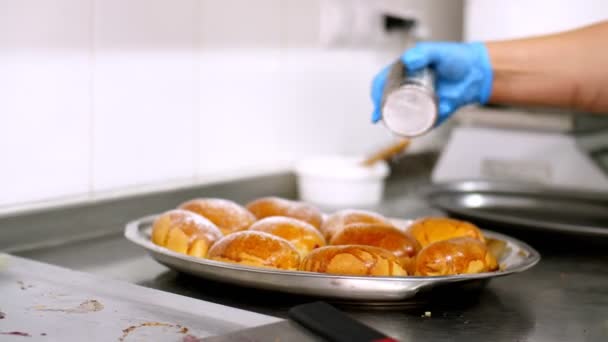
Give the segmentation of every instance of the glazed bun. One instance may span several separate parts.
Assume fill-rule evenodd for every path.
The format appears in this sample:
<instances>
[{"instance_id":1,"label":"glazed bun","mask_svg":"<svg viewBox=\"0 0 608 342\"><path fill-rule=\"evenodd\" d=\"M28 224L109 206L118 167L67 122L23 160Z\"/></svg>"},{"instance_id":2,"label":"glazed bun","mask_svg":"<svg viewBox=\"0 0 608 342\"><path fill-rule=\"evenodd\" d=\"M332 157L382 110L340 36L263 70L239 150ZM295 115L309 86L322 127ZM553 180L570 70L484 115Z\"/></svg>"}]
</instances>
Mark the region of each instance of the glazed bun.
<instances>
[{"instance_id":1,"label":"glazed bun","mask_svg":"<svg viewBox=\"0 0 608 342\"><path fill-rule=\"evenodd\" d=\"M484 242L485 240L482 233L479 228L469 222L441 217L430 217L417 220L410 225L408 231L420 244L423 248L428 245L435 242L460 237L470 237L478 240Z\"/></svg>"},{"instance_id":2,"label":"glazed bun","mask_svg":"<svg viewBox=\"0 0 608 342\"><path fill-rule=\"evenodd\" d=\"M152 242L160 246L165 247L173 251L197 257L205 257L210 247L223 236L221 232L212 222L197 214L183 210L171 210L162 214L154 221L152 229Z\"/></svg>"},{"instance_id":3,"label":"glazed bun","mask_svg":"<svg viewBox=\"0 0 608 342\"><path fill-rule=\"evenodd\" d=\"M239 264L249 266L294 270L298 268L300 257L298 252L292 244L286 240L270 234L258 231L240 231L227 236L215 243L208 253L208 258L213 260Z\"/></svg>"},{"instance_id":4,"label":"glazed bun","mask_svg":"<svg viewBox=\"0 0 608 342\"><path fill-rule=\"evenodd\" d=\"M290 217L304 221L319 229L323 221L321 211L317 208L309 204L301 202L293 201L277 197L263 197L246 204L247 209L257 217L257 219L261 219L272 216L281 216Z\"/></svg>"},{"instance_id":5,"label":"glazed bun","mask_svg":"<svg viewBox=\"0 0 608 342\"><path fill-rule=\"evenodd\" d=\"M328 246L319 248L314 250L303 259L299 269L302 271L315 272L342 275L367 276L407 276L407 271L402 268L397 259L393 254L381 248L371 246L355 245L345 245L341 246Z\"/></svg>"},{"instance_id":6,"label":"glazed bun","mask_svg":"<svg viewBox=\"0 0 608 342\"><path fill-rule=\"evenodd\" d=\"M359 210L347 209L345 210L337 211L329 216L324 222L321 228L321 231L326 239L326 240L330 241L333 236L346 226L353 223L363 223L374 224L391 225L389 220L378 214L369 211Z\"/></svg>"},{"instance_id":7,"label":"glazed bun","mask_svg":"<svg viewBox=\"0 0 608 342\"><path fill-rule=\"evenodd\" d=\"M212 198L200 198L188 201L180 205L178 209L182 209L194 212L206 218L212 222L226 235L234 232L248 229L251 224L255 221L255 216L246 209L238 204L229 200Z\"/></svg>"},{"instance_id":8,"label":"glazed bun","mask_svg":"<svg viewBox=\"0 0 608 342\"><path fill-rule=\"evenodd\" d=\"M331 245L365 245L379 247L389 251L395 255L401 264L409 273L413 273L413 269L416 255L420 249L420 246L416 240L408 234L390 225L378 224L355 223L346 226L334 235L330 242Z\"/></svg>"},{"instance_id":9,"label":"glazed bun","mask_svg":"<svg viewBox=\"0 0 608 342\"><path fill-rule=\"evenodd\" d=\"M320 232L313 226L306 222L288 217L275 216L273 217L268 217L254 223L249 229L252 231L259 231L271 234L283 238L292 243L301 255L306 255L313 249L324 246L326 244L324 239Z\"/></svg>"},{"instance_id":10,"label":"glazed bun","mask_svg":"<svg viewBox=\"0 0 608 342\"><path fill-rule=\"evenodd\" d=\"M468 237L463 237L435 242L427 246L420 251L416 259L415 274L422 276L441 276L461 274L469 274L493 271L498 268L497 262L484 243L476 239Z\"/></svg>"}]
</instances>

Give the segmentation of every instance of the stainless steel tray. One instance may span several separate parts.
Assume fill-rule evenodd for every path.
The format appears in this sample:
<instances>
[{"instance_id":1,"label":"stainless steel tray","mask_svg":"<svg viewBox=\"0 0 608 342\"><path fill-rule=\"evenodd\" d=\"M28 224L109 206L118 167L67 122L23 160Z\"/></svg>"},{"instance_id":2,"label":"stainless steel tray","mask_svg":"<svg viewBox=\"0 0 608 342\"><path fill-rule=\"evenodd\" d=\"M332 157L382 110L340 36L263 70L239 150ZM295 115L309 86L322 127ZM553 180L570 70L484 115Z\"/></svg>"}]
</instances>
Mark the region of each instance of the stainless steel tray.
<instances>
[{"instance_id":1,"label":"stainless steel tray","mask_svg":"<svg viewBox=\"0 0 608 342\"><path fill-rule=\"evenodd\" d=\"M128 223L125 229L126 238L138 245L147 249L151 256L159 262L173 269L200 277L248 287L319 297L336 300L368 303L401 302L412 300L418 293L446 285L453 286L475 283L483 285L490 279L527 270L540 261L540 254L527 244L505 235L489 231L483 231L488 238L502 241L507 245L499 262L502 266L500 271L486 273L450 276L426 277L370 277L333 275L305 272L274 270L244 266L187 256L153 244L150 239L151 226L156 216L152 215ZM408 221L402 220L393 220L399 226L407 225Z\"/></svg>"},{"instance_id":2,"label":"stainless steel tray","mask_svg":"<svg viewBox=\"0 0 608 342\"><path fill-rule=\"evenodd\" d=\"M608 193L572 190L546 187L534 184L517 184L493 181L458 181L434 185L422 190L423 195L427 198L430 204L451 214L468 219L519 227L541 231L549 231L608 238Z\"/></svg>"},{"instance_id":3,"label":"stainless steel tray","mask_svg":"<svg viewBox=\"0 0 608 342\"><path fill-rule=\"evenodd\" d=\"M0 324L0 341L110 341L182 341L188 334L199 337L219 335L254 327L279 322L278 318L216 304L77 271L6 254L0 253Z\"/></svg>"}]
</instances>

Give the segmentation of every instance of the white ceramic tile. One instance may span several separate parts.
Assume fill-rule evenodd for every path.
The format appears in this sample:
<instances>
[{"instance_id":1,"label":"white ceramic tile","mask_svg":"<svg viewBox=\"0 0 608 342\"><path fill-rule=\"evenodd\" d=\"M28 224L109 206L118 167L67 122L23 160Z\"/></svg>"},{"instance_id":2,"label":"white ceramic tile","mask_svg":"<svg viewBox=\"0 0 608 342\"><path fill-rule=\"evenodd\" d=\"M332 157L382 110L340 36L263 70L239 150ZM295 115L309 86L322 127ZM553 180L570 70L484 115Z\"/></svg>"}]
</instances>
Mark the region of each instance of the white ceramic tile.
<instances>
[{"instance_id":1,"label":"white ceramic tile","mask_svg":"<svg viewBox=\"0 0 608 342\"><path fill-rule=\"evenodd\" d=\"M202 0L201 34L206 48L255 48L266 47L277 48L281 43L281 37L283 33L281 29L281 17L285 4L284 0Z\"/></svg>"},{"instance_id":2,"label":"white ceramic tile","mask_svg":"<svg viewBox=\"0 0 608 342\"><path fill-rule=\"evenodd\" d=\"M0 206L44 200L68 195L81 194L88 192L90 96L89 48L90 44L90 5L88 1L72 0L38 1L1 0L0 5L0 124L2 130L0 137Z\"/></svg>"},{"instance_id":3,"label":"white ceramic tile","mask_svg":"<svg viewBox=\"0 0 608 342\"><path fill-rule=\"evenodd\" d=\"M79 49L88 47L88 42L90 34L91 12L91 1L73 0L49 0L45 1L35 0L0 0L0 40L3 53L7 51L18 52L13 50L27 48L40 49L47 48L51 49L66 48Z\"/></svg>"},{"instance_id":4,"label":"white ceramic tile","mask_svg":"<svg viewBox=\"0 0 608 342\"><path fill-rule=\"evenodd\" d=\"M573 0L541 0L533 1L517 0L513 1L481 0L467 0L464 5L464 31L466 40L485 41L490 40L513 39L553 33L577 28L608 19L608 2L601 0L585 1L584 6ZM539 15L539 13L547 13L547 15Z\"/></svg>"},{"instance_id":5,"label":"white ceramic tile","mask_svg":"<svg viewBox=\"0 0 608 342\"><path fill-rule=\"evenodd\" d=\"M229 50L205 53L201 57L201 78L200 99L201 103L200 122L200 155L199 174L203 176L276 162L284 158L278 154L281 143L278 132L282 129L278 104L281 88L279 69L278 51L270 50L248 50Z\"/></svg>"},{"instance_id":6,"label":"white ceramic tile","mask_svg":"<svg viewBox=\"0 0 608 342\"><path fill-rule=\"evenodd\" d=\"M318 47L320 42L320 10L321 0L308 0L304 1L298 0L283 0L284 4L284 11L281 17L283 21L283 27L285 38L285 46L289 48L293 47L298 48L305 48Z\"/></svg>"},{"instance_id":7,"label":"white ceramic tile","mask_svg":"<svg viewBox=\"0 0 608 342\"><path fill-rule=\"evenodd\" d=\"M97 191L144 184L158 183L176 179L194 178L196 161L195 146L197 95L196 33L198 28L198 6L196 1L148 0L106 0L96 2L95 17L94 116L94 189Z\"/></svg>"},{"instance_id":8,"label":"white ceramic tile","mask_svg":"<svg viewBox=\"0 0 608 342\"><path fill-rule=\"evenodd\" d=\"M289 134L281 138L291 147L291 156L296 159L311 154L339 153L358 154L365 153L375 147L386 143L390 138L385 129L379 125L371 125L370 120L372 105L369 96L369 89L373 75L381 65L373 52L353 50L337 51L319 49L303 50L299 49L290 51L283 66L283 86L282 105L284 109L284 117L290 119L282 123Z\"/></svg>"},{"instance_id":9,"label":"white ceramic tile","mask_svg":"<svg viewBox=\"0 0 608 342\"><path fill-rule=\"evenodd\" d=\"M280 58L282 51L278 48L283 45L282 15L284 0L232 0L224 1L202 0L200 30L200 43L203 51L200 56L200 125L198 174L203 179L223 173L241 170L245 173L262 165L278 163L285 158L278 153L280 144L278 132L282 127L278 124L280 87Z\"/></svg>"}]
</instances>

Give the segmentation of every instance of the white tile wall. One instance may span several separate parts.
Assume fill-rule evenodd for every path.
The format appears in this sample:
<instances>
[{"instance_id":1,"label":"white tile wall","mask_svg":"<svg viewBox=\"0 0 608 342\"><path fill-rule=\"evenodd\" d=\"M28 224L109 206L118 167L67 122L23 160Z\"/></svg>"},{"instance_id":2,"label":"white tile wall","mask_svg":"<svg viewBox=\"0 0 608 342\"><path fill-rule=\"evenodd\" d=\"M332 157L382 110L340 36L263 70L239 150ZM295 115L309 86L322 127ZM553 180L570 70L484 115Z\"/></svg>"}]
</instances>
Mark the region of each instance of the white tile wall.
<instances>
[{"instance_id":1,"label":"white tile wall","mask_svg":"<svg viewBox=\"0 0 608 342\"><path fill-rule=\"evenodd\" d=\"M225 174L248 173L255 169L273 169L306 155L317 153L359 153L367 151L389 139L382 126L370 126L369 84L376 71L400 51L336 50L319 46L319 0L21 0L0 0L0 210L19 203L83 194L95 198L108 191L119 193L126 188L141 186L205 181Z\"/></svg>"},{"instance_id":2,"label":"white tile wall","mask_svg":"<svg viewBox=\"0 0 608 342\"><path fill-rule=\"evenodd\" d=\"M258 50L254 51L233 49L214 53L204 53L201 57L201 77L200 98L201 102L200 123L200 152L199 175L212 174L259 164L266 164L277 161L283 157L278 155L281 143L278 139L281 119L279 108L278 97L281 91L279 51L274 49Z\"/></svg>"},{"instance_id":3,"label":"white tile wall","mask_svg":"<svg viewBox=\"0 0 608 342\"><path fill-rule=\"evenodd\" d=\"M91 3L75 0L63 0L47 1L22 0L18 1L0 0L0 206L26 202L31 202L73 194L88 193L90 105L90 35Z\"/></svg>"},{"instance_id":4,"label":"white tile wall","mask_svg":"<svg viewBox=\"0 0 608 342\"><path fill-rule=\"evenodd\" d=\"M253 1L231 0L224 2L205 0L202 2L200 26L202 50L200 54L200 133L199 146L200 156L198 170L201 177L260 164L267 164L282 158L277 155L279 143L276 132L279 115L277 99L280 91L280 77L282 33L281 15L284 1L278 0L265 0Z\"/></svg>"},{"instance_id":5,"label":"white tile wall","mask_svg":"<svg viewBox=\"0 0 608 342\"><path fill-rule=\"evenodd\" d=\"M298 0L284 0L284 14L281 16L282 20L282 28L285 47L290 48L314 48L318 47L320 39L320 22L321 0L308 0L304 1Z\"/></svg>"},{"instance_id":6,"label":"white tile wall","mask_svg":"<svg viewBox=\"0 0 608 342\"><path fill-rule=\"evenodd\" d=\"M496 0L467 0L464 13L466 17L464 28L466 40L489 40L512 39L552 33L573 29L608 19L608 3L604 0L539 0L535 1L513 0L508 2Z\"/></svg>"},{"instance_id":7,"label":"white tile wall","mask_svg":"<svg viewBox=\"0 0 608 342\"><path fill-rule=\"evenodd\" d=\"M281 101L285 120L278 126L285 127L282 138L289 143L284 145L291 153L292 158L318 153L361 153L369 150L376 144L385 142L388 136L383 128L370 126L372 106L369 96L369 88L373 75L383 63L382 59L377 57L377 53L361 50L291 49L286 55L283 66L282 77L283 83Z\"/></svg>"},{"instance_id":8,"label":"white tile wall","mask_svg":"<svg viewBox=\"0 0 608 342\"><path fill-rule=\"evenodd\" d=\"M201 35L205 48L209 49L234 48L258 48L265 47L278 48L283 31L281 29L282 15L286 0L257 0L253 1L247 0L201 0Z\"/></svg>"},{"instance_id":9,"label":"white tile wall","mask_svg":"<svg viewBox=\"0 0 608 342\"><path fill-rule=\"evenodd\" d=\"M197 111L196 90L198 79L195 52L197 33L197 2L192 0L104 0L96 2L94 33L95 64L93 68L94 91L93 168L93 190L97 191L194 177L196 160L195 151L195 127Z\"/></svg>"}]
</instances>

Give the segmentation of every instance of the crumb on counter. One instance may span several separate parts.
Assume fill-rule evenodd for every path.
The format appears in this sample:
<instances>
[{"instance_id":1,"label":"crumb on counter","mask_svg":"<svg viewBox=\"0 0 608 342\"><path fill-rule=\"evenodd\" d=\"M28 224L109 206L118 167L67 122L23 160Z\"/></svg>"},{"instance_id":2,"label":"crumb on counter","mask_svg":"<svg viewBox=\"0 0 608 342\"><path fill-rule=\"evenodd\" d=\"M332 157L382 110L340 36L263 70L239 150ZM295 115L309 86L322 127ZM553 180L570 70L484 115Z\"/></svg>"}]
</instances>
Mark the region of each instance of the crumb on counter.
<instances>
[{"instance_id":1,"label":"crumb on counter","mask_svg":"<svg viewBox=\"0 0 608 342\"><path fill-rule=\"evenodd\" d=\"M34 286L30 284L26 284L24 281L20 280L16 282L19 286L21 290L26 290L33 287Z\"/></svg>"},{"instance_id":2,"label":"crumb on counter","mask_svg":"<svg viewBox=\"0 0 608 342\"><path fill-rule=\"evenodd\" d=\"M119 339L119 341L124 341L131 333L140 328L147 327L163 327L174 328L178 329L177 333L182 334L187 334L189 330L188 328L179 324L173 324L158 322L145 322L138 325L133 325L126 328L122 330L123 334ZM190 334L185 337L191 336Z\"/></svg>"},{"instance_id":3,"label":"crumb on counter","mask_svg":"<svg viewBox=\"0 0 608 342\"><path fill-rule=\"evenodd\" d=\"M104 309L104 305L100 302L94 299L90 299L83 302L76 307L70 308L49 308L43 305L39 305L32 307L36 310L41 311L49 311L69 313L77 313L81 314L101 311Z\"/></svg>"},{"instance_id":4,"label":"crumb on counter","mask_svg":"<svg viewBox=\"0 0 608 342\"><path fill-rule=\"evenodd\" d=\"M200 342L203 340L195 336L191 335L187 335L183 337L183 342Z\"/></svg>"}]
</instances>

